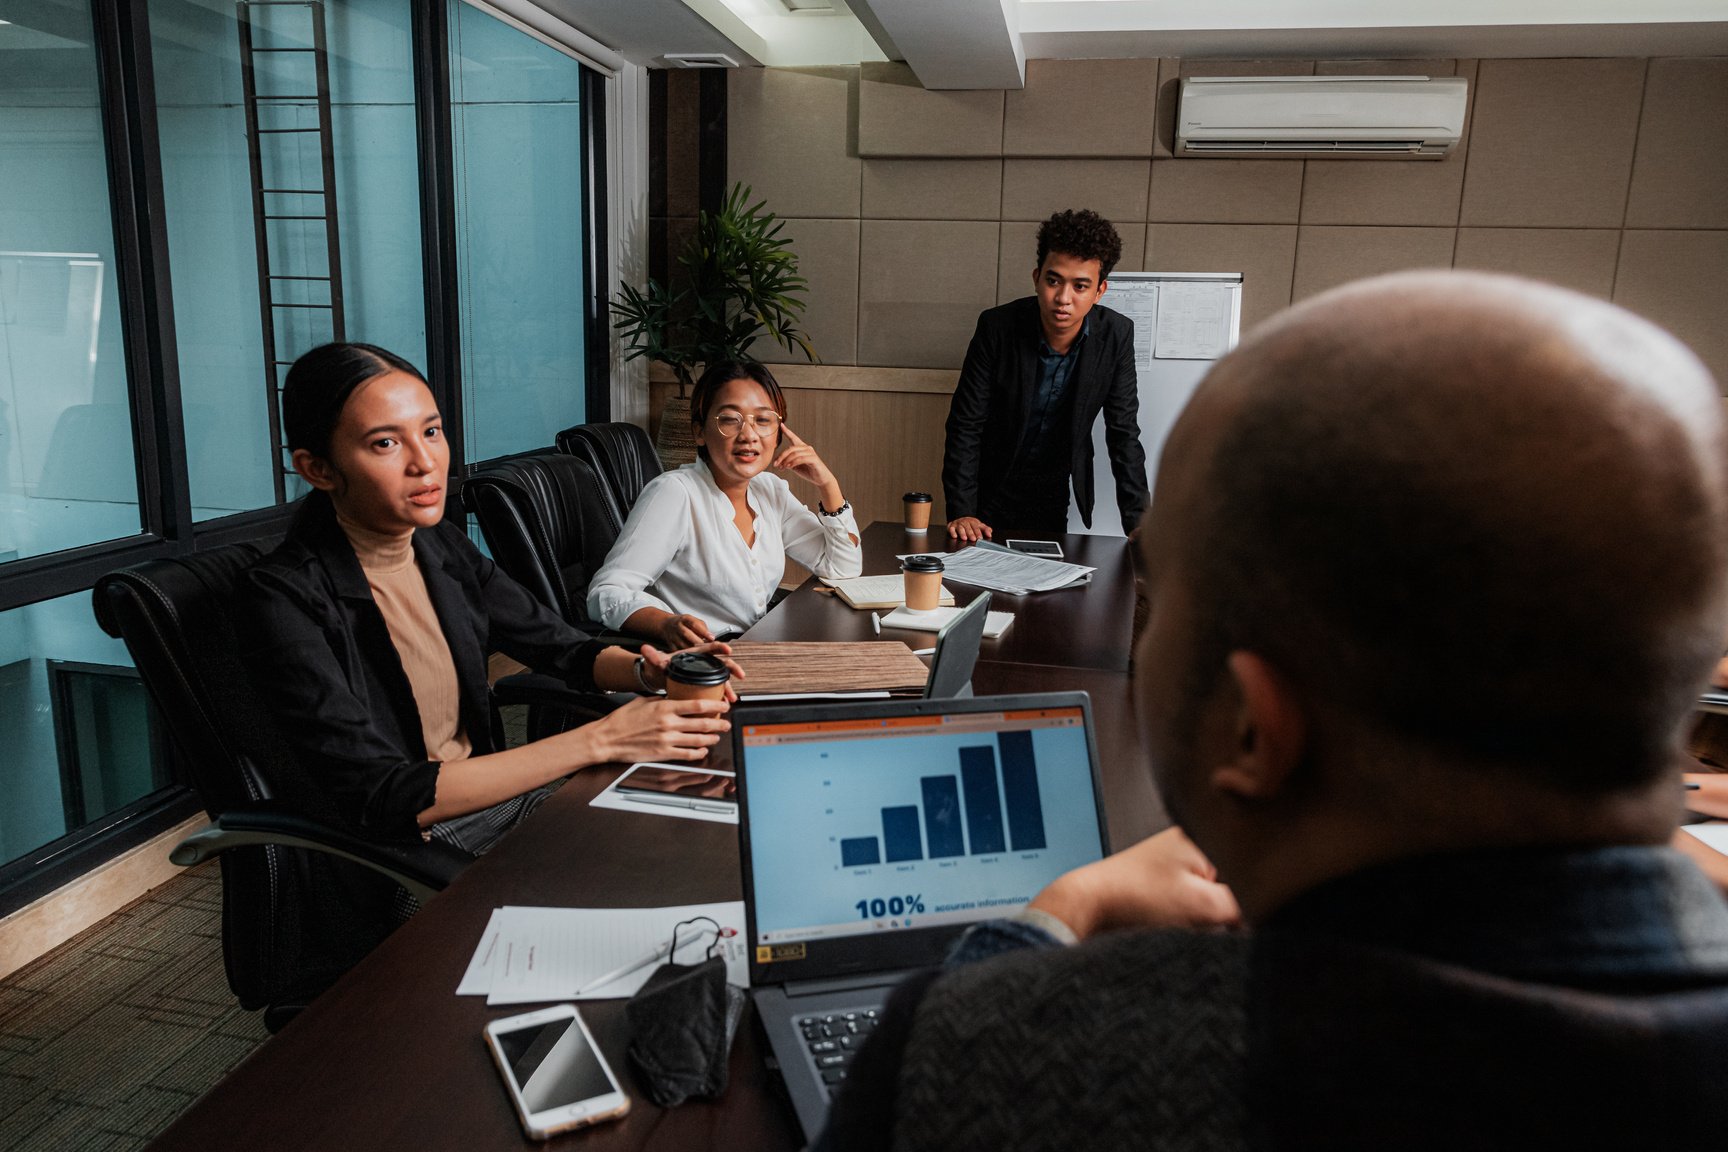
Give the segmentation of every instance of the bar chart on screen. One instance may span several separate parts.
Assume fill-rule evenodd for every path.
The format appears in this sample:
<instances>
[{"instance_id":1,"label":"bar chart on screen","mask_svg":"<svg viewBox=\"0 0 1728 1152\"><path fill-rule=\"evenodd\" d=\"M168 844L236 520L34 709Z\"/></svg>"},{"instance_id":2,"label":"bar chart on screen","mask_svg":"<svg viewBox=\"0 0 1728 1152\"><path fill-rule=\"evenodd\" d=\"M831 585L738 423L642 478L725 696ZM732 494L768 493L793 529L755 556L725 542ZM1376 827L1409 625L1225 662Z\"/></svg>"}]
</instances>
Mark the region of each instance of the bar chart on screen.
<instances>
[{"instance_id":1,"label":"bar chart on screen","mask_svg":"<svg viewBox=\"0 0 1728 1152\"><path fill-rule=\"evenodd\" d=\"M989 730L867 733L751 748L748 772L752 799L751 849L758 892L759 930L843 934L850 929L915 927L1003 914L1025 903L1053 875L1098 856L1101 844L1092 794L1086 736L1077 716L999 723Z\"/></svg>"},{"instance_id":2,"label":"bar chart on screen","mask_svg":"<svg viewBox=\"0 0 1728 1152\"><path fill-rule=\"evenodd\" d=\"M918 781L921 802L880 808L880 834L839 839L842 867L853 867L927 859L997 855L1006 851L1025 852L1041 850L1047 846L1035 755L1030 731L999 733L994 744L962 745L958 750L958 774L922 776Z\"/></svg>"}]
</instances>

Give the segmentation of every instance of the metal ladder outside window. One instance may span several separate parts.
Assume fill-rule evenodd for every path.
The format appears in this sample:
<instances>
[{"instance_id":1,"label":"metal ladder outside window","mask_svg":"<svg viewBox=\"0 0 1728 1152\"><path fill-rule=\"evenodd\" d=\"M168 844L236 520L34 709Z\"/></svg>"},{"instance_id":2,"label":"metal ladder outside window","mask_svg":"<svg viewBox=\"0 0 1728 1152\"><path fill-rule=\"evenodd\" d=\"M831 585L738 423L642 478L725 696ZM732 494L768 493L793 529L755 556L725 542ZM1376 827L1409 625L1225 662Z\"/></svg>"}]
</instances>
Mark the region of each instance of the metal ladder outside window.
<instances>
[{"instance_id":1,"label":"metal ladder outside window","mask_svg":"<svg viewBox=\"0 0 1728 1152\"><path fill-rule=\"evenodd\" d=\"M316 0L241 0L236 4L250 168L270 436L278 459L272 477L277 504L288 500L287 481L293 474L283 434L280 403L283 378L296 355L322 342L345 340L342 280L324 4ZM304 144L315 134L319 150L316 163L309 161ZM303 9L306 21L295 20L288 9Z\"/></svg>"}]
</instances>

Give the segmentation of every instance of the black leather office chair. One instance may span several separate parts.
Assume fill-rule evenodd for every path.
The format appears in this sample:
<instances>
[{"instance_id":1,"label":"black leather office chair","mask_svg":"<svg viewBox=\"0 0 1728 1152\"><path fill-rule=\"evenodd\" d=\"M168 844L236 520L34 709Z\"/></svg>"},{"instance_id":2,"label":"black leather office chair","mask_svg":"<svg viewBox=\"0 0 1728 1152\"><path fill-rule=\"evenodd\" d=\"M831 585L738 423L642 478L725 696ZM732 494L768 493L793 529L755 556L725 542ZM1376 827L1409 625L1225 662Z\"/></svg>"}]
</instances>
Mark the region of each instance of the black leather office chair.
<instances>
[{"instance_id":1,"label":"black leather office chair","mask_svg":"<svg viewBox=\"0 0 1728 1152\"><path fill-rule=\"evenodd\" d=\"M544 452L500 460L475 471L464 482L461 495L464 508L476 518L497 565L571 623L597 636L601 626L586 617L587 588L615 542L621 519L609 493L590 466L572 455Z\"/></svg>"},{"instance_id":2,"label":"black leather office chair","mask_svg":"<svg viewBox=\"0 0 1728 1152\"><path fill-rule=\"evenodd\" d=\"M607 486L621 518L627 518L643 487L663 470L658 455L646 432L633 424L617 422L578 425L559 432L556 439L558 450L582 460L592 468Z\"/></svg>"},{"instance_id":3,"label":"black leather office chair","mask_svg":"<svg viewBox=\"0 0 1728 1152\"><path fill-rule=\"evenodd\" d=\"M219 854L223 879L223 952L229 986L246 1010L265 1009L265 1023L274 1032L381 940L420 902L444 887L470 858L436 843L382 846L347 833L281 740L239 661L230 604L236 579L260 554L252 545L230 545L178 559L152 561L106 575L94 587L96 619L108 634L122 637L171 734L212 823L173 849L173 862L187 867Z\"/></svg>"}]
</instances>

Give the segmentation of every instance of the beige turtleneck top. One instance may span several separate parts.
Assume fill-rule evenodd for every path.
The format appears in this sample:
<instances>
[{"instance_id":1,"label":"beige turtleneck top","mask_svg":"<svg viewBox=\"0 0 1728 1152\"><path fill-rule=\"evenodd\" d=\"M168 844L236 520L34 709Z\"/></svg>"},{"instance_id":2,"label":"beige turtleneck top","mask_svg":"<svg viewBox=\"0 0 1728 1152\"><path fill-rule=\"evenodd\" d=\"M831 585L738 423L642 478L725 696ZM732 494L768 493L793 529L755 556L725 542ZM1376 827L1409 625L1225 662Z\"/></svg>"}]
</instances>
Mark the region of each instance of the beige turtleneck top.
<instances>
[{"instance_id":1,"label":"beige turtleneck top","mask_svg":"<svg viewBox=\"0 0 1728 1152\"><path fill-rule=\"evenodd\" d=\"M338 516L338 521L354 549L407 676L418 711L427 758L441 763L470 757L473 748L461 725L458 684L453 659L412 549L412 532L397 537L375 532Z\"/></svg>"}]
</instances>

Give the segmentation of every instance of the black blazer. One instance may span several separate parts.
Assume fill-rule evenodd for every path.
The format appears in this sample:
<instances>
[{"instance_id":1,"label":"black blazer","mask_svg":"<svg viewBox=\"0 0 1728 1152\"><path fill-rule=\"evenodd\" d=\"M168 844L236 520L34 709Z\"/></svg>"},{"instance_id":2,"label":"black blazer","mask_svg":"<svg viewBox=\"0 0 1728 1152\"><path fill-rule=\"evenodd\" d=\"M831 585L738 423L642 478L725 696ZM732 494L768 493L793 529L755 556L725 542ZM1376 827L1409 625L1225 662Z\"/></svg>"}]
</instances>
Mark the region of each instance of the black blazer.
<instances>
[{"instance_id":1,"label":"black blazer","mask_svg":"<svg viewBox=\"0 0 1728 1152\"><path fill-rule=\"evenodd\" d=\"M1015 462L1038 381L1038 350L1042 333L1036 297L1026 297L982 312L966 356L947 422L943 479L948 520L980 515ZM1102 409L1106 423L1106 438L1125 532L1137 527L1147 499L1145 455L1140 438L1132 321L1099 304L1088 315L1090 326L1067 384L1073 395L1070 463L1073 492L1083 520L1089 528L1094 504L1092 426Z\"/></svg>"},{"instance_id":2,"label":"black blazer","mask_svg":"<svg viewBox=\"0 0 1728 1152\"><path fill-rule=\"evenodd\" d=\"M315 492L304 499L282 544L245 574L239 586L237 619L242 622L241 657L289 744L344 819L380 840L418 838L417 815L434 801L438 764L427 759L417 706L407 677L361 567L327 497ZM459 528L448 521L413 534L416 557L455 664L462 724L476 756L494 752L486 660L495 649L582 690L593 690L593 664L601 646L546 607L478 551Z\"/></svg>"}]
</instances>

